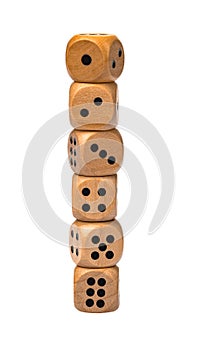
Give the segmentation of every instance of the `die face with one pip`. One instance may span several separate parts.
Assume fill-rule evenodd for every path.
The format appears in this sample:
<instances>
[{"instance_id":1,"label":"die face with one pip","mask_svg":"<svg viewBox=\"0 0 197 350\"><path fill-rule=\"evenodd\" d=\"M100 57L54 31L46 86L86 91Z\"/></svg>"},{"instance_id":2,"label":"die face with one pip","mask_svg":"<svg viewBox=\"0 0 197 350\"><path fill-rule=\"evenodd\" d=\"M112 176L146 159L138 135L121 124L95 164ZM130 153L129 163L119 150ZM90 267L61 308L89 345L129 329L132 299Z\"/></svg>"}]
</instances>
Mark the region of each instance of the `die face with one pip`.
<instances>
[{"instance_id":1,"label":"die face with one pip","mask_svg":"<svg viewBox=\"0 0 197 350\"><path fill-rule=\"evenodd\" d=\"M83 267L94 268L106 267L110 267L116 265L120 259L122 255L123 249L123 234L122 229L118 221L114 220L113 221L103 222L99 222L91 223L87 222L75 221L72 225L70 231L69 243L71 256L76 265Z\"/></svg>"},{"instance_id":2,"label":"die face with one pip","mask_svg":"<svg viewBox=\"0 0 197 350\"><path fill-rule=\"evenodd\" d=\"M117 266L113 266L115 267L96 269L92 269L77 267L75 268L74 279L74 303L76 308L80 311L97 313L102 312L106 312L115 311L119 306L119 294L118 290L119 278L119 270Z\"/></svg>"},{"instance_id":3,"label":"die face with one pip","mask_svg":"<svg viewBox=\"0 0 197 350\"><path fill-rule=\"evenodd\" d=\"M87 177L81 176L74 174L72 184L72 206L73 216L77 219L81 221L88 221L92 222L101 221L107 221L112 220L116 217L117 213L117 175L108 176L102 177Z\"/></svg>"},{"instance_id":4,"label":"die face with one pip","mask_svg":"<svg viewBox=\"0 0 197 350\"><path fill-rule=\"evenodd\" d=\"M72 131L69 136L68 145L68 153L70 165L73 171L77 174L87 176L103 176L116 174L120 168L123 160L123 143L121 135L117 129L115 129L108 131L80 131L76 130Z\"/></svg>"},{"instance_id":5,"label":"die face with one pip","mask_svg":"<svg viewBox=\"0 0 197 350\"><path fill-rule=\"evenodd\" d=\"M70 122L72 126L76 129L81 130L108 130L112 129L116 127L118 122L118 92L117 83L86 84L88 83L73 83L70 88L69 99L69 108Z\"/></svg>"},{"instance_id":6,"label":"die face with one pip","mask_svg":"<svg viewBox=\"0 0 197 350\"><path fill-rule=\"evenodd\" d=\"M66 55L66 59L67 69L69 74L74 81L81 82L94 82L98 83L105 82L110 82L114 81L119 77L122 72L124 64L124 54L123 47L121 43L118 38L114 35L104 34L80 34L74 36L69 42L67 46Z\"/></svg>"}]
</instances>

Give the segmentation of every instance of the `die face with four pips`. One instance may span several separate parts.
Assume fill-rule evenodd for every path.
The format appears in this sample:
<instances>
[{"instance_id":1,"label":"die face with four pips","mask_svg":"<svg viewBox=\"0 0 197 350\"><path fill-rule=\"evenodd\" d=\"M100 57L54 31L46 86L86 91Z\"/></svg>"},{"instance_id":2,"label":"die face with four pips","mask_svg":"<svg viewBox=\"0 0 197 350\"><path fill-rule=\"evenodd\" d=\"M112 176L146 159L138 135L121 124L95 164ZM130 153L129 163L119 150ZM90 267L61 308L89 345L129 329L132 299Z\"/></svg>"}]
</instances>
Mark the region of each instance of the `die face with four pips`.
<instances>
[{"instance_id":1,"label":"die face with four pips","mask_svg":"<svg viewBox=\"0 0 197 350\"><path fill-rule=\"evenodd\" d=\"M108 131L80 131L76 130L72 131L69 136L68 147L68 153L70 165L73 171L77 174L87 176L103 176L116 174L120 168L123 160L123 144L121 135L117 129L115 129Z\"/></svg>"},{"instance_id":2,"label":"die face with four pips","mask_svg":"<svg viewBox=\"0 0 197 350\"><path fill-rule=\"evenodd\" d=\"M116 265L120 259L122 255L123 249L123 234L122 229L118 221L114 220L113 221L92 223L87 222L75 221L72 225L70 231L69 243L70 249L70 253L73 260L78 266L91 268L110 267Z\"/></svg>"},{"instance_id":3,"label":"die face with four pips","mask_svg":"<svg viewBox=\"0 0 197 350\"><path fill-rule=\"evenodd\" d=\"M123 47L121 43L118 38L114 35L104 34L80 34L74 36L69 42L67 46L66 55L66 63L68 72L71 77L74 81L81 82L90 82L94 83L111 82L115 81L120 75L122 72L124 64L124 54Z\"/></svg>"},{"instance_id":4,"label":"die face with four pips","mask_svg":"<svg viewBox=\"0 0 197 350\"><path fill-rule=\"evenodd\" d=\"M119 306L119 293L118 289L119 275L119 270L117 266L107 268L93 269L78 267L78 265L75 269L74 278L74 300L75 306L79 311L96 313L103 312L115 311Z\"/></svg>"},{"instance_id":5,"label":"die face with four pips","mask_svg":"<svg viewBox=\"0 0 197 350\"><path fill-rule=\"evenodd\" d=\"M118 122L118 89L116 83L104 83L98 84L76 83L76 82L71 85L70 89L69 100L69 110L70 122L72 126L76 129L81 130L108 130L112 129L116 127Z\"/></svg>"},{"instance_id":6,"label":"die face with four pips","mask_svg":"<svg viewBox=\"0 0 197 350\"><path fill-rule=\"evenodd\" d=\"M81 221L88 221L92 222L113 220L117 214L117 175L108 176L102 177L86 177L73 174L72 191L72 206L73 216L77 219Z\"/></svg>"}]
</instances>

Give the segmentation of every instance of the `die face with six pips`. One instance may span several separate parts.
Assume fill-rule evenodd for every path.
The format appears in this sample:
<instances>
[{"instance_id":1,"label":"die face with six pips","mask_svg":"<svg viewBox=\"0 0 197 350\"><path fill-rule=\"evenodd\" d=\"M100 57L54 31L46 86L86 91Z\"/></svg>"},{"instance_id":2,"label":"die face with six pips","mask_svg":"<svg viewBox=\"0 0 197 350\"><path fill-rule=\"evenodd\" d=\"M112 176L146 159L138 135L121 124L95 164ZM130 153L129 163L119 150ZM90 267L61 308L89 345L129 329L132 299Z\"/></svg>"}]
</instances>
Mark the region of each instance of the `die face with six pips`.
<instances>
[{"instance_id":1,"label":"die face with six pips","mask_svg":"<svg viewBox=\"0 0 197 350\"><path fill-rule=\"evenodd\" d=\"M92 269L79 267L78 266L75 268L74 279L74 300L75 306L79 311L90 312L103 312L114 311L118 308L119 304L118 282L119 280L119 270L117 266L109 268Z\"/></svg>"}]
</instances>

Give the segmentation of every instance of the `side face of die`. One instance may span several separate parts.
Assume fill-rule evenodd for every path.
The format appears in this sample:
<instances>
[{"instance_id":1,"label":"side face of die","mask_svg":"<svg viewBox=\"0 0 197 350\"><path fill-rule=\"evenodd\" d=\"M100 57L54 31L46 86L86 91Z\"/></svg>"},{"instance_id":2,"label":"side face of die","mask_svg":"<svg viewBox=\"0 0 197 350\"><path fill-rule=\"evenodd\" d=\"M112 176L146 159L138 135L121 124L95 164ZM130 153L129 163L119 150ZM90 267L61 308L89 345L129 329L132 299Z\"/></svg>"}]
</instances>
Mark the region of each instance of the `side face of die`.
<instances>
[{"instance_id":1,"label":"side face of die","mask_svg":"<svg viewBox=\"0 0 197 350\"><path fill-rule=\"evenodd\" d=\"M70 90L69 99L69 103L70 111L69 109L70 121L71 125L76 129L81 130L108 130L112 129L116 127L118 122L118 92L117 83L86 84L88 83L72 83Z\"/></svg>"},{"instance_id":2,"label":"side face of die","mask_svg":"<svg viewBox=\"0 0 197 350\"><path fill-rule=\"evenodd\" d=\"M80 34L74 36L69 42L67 46L66 53L66 59L67 69L69 74L74 81L81 82L108 82L115 81L119 77L122 72L124 64L124 54L123 47L121 43L118 38L114 35L104 34Z\"/></svg>"},{"instance_id":3,"label":"side face of die","mask_svg":"<svg viewBox=\"0 0 197 350\"><path fill-rule=\"evenodd\" d=\"M104 223L99 222L91 223L86 222L76 221L72 224L70 231L69 243L71 256L76 265L83 267L96 268L106 267L110 267L116 265L120 259L122 255L123 249L123 234L122 229L118 221L114 220L113 221L103 222Z\"/></svg>"},{"instance_id":4,"label":"side face of die","mask_svg":"<svg viewBox=\"0 0 197 350\"><path fill-rule=\"evenodd\" d=\"M102 177L86 177L73 174L72 191L72 206L73 216L77 219L81 221L88 221L92 222L101 221L108 221L112 220L116 217L117 213L117 175L108 176Z\"/></svg>"},{"instance_id":5,"label":"side face of die","mask_svg":"<svg viewBox=\"0 0 197 350\"><path fill-rule=\"evenodd\" d=\"M69 135L68 148L68 154L70 165L73 171L74 172L79 175L90 176L104 176L116 174L120 168L123 160L123 143L121 135L117 129L115 129L108 131L81 131L75 130Z\"/></svg>"},{"instance_id":6,"label":"side face of die","mask_svg":"<svg viewBox=\"0 0 197 350\"><path fill-rule=\"evenodd\" d=\"M74 280L74 300L75 306L79 311L97 313L102 312L106 312L115 311L119 306L119 294L118 290L119 280L119 270L117 266L99 269L91 269L79 267L75 267Z\"/></svg>"}]
</instances>

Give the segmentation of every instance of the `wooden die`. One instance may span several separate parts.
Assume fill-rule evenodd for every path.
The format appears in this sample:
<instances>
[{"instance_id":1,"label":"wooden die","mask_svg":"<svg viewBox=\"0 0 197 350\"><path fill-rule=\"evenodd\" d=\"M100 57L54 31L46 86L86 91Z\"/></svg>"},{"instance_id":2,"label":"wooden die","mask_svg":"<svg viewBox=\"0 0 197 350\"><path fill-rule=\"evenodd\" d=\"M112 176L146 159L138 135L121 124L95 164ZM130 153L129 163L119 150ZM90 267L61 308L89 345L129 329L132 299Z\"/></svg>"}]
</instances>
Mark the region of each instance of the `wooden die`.
<instances>
[{"instance_id":1,"label":"wooden die","mask_svg":"<svg viewBox=\"0 0 197 350\"><path fill-rule=\"evenodd\" d=\"M115 81L119 77L122 72L124 64L124 54L123 47L121 43L118 38L114 35L102 34L81 34L73 36L69 42L67 46L66 55L66 59L67 69L69 74L74 81L81 82L108 82Z\"/></svg>"},{"instance_id":2,"label":"wooden die","mask_svg":"<svg viewBox=\"0 0 197 350\"><path fill-rule=\"evenodd\" d=\"M115 311L119 306L119 293L118 289L119 281L119 270L117 266L113 266L115 267L96 269L91 269L79 267L75 267L74 280L74 303L76 308L80 311L97 313L102 312L106 312Z\"/></svg>"},{"instance_id":3,"label":"wooden die","mask_svg":"<svg viewBox=\"0 0 197 350\"><path fill-rule=\"evenodd\" d=\"M123 159L123 143L121 135L117 129L115 129L108 131L83 131L73 130L69 136L68 147L68 153L70 165L73 171L77 174L87 176L101 176L112 175L116 173L120 169Z\"/></svg>"},{"instance_id":4,"label":"wooden die","mask_svg":"<svg viewBox=\"0 0 197 350\"><path fill-rule=\"evenodd\" d=\"M99 221L107 221L112 220L116 217L117 213L117 175L108 176L104 177L89 177L79 176L75 174L73 175L72 190L72 206L73 216L77 219L81 221L88 221L92 222Z\"/></svg>"},{"instance_id":5,"label":"wooden die","mask_svg":"<svg viewBox=\"0 0 197 350\"><path fill-rule=\"evenodd\" d=\"M112 129L116 127L118 122L118 92L117 83L86 84L88 83L73 83L70 88L69 100L69 104L70 110L69 109L70 121L71 125L76 129L81 130L108 130Z\"/></svg>"},{"instance_id":6,"label":"wooden die","mask_svg":"<svg viewBox=\"0 0 197 350\"><path fill-rule=\"evenodd\" d=\"M70 231L69 243L70 247L71 256L73 260L78 266L91 268L110 267L116 265L120 259L122 255L123 249L123 234L122 229L118 221L114 220L113 221L89 223L87 222L75 221L72 225Z\"/></svg>"}]
</instances>

